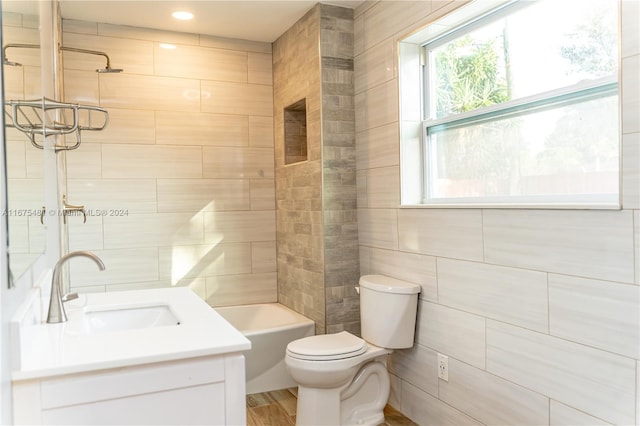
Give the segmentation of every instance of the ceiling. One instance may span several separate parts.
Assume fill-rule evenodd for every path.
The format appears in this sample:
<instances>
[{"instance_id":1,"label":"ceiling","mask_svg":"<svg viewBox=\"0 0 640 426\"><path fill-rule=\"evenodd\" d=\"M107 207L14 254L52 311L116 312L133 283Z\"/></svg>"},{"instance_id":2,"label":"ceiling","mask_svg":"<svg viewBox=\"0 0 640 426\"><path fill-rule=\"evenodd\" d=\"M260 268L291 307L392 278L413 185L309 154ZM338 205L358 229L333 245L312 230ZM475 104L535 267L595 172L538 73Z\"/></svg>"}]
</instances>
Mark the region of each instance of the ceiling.
<instances>
[{"instance_id":1,"label":"ceiling","mask_svg":"<svg viewBox=\"0 0 640 426\"><path fill-rule=\"evenodd\" d=\"M161 0L154 1L136 0L127 1L117 0L59 0L63 18L142 27L181 32L186 32L265 42L273 42L318 2L317 1L295 0L282 1L262 0L242 0L220 1L203 0L189 1ZM179 10L192 12L195 17L190 21L179 21L171 17L172 13ZM321 2L350 8L354 8L364 1L331 0Z\"/></svg>"}]
</instances>

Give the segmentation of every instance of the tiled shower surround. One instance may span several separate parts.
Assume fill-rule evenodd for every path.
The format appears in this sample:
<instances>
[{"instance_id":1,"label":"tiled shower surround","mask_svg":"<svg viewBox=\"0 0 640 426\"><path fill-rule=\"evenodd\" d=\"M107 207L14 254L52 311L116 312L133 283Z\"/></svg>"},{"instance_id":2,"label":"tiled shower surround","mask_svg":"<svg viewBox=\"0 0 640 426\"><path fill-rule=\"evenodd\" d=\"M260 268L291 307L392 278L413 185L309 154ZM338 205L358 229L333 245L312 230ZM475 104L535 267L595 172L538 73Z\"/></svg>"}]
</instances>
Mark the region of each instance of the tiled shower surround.
<instances>
[{"instance_id":1,"label":"tiled shower surround","mask_svg":"<svg viewBox=\"0 0 640 426\"><path fill-rule=\"evenodd\" d=\"M359 275L355 166L355 121L353 95L353 9L318 4L274 43L274 107L278 260L278 297L280 302L315 320L317 333L334 332L345 330L359 333L359 300L354 288L357 284ZM306 98L307 161L290 164L285 163L284 108Z\"/></svg>"},{"instance_id":2,"label":"tiled shower surround","mask_svg":"<svg viewBox=\"0 0 640 426\"><path fill-rule=\"evenodd\" d=\"M69 217L69 250L92 250L104 260L107 270L96 274L90 262L71 262L72 287L85 292L162 286L188 285L213 306L276 301L276 270L271 51L270 44L79 21L65 20L63 39L66 46L105 51L110 56L113 67L125 69L122 74L99 74L92 71L104 65L101 57L64 51L65 101L104 106L110 113L110 124L103 132L83 132L83 142L79 149L66 153L68 202L83 205L90 214L85 225L80 217ZM170 44L175 48L165 49L162 44Z\"/></svg>"}]
</instances>

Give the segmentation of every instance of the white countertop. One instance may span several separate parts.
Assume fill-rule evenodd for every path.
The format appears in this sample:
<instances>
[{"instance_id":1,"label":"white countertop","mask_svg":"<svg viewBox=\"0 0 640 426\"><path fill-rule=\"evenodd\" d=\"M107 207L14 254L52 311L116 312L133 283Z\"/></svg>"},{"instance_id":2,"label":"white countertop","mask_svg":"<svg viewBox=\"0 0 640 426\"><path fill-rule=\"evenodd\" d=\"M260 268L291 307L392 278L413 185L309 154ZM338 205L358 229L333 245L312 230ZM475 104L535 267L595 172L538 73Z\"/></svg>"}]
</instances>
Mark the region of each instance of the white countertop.
<instances>
[{"instance_id":1,"label":"white countertop","mask_svg":"<svg viewBox=\"0 0 640 426\"><path fill-rule=\"evenodd\" d=\"M22 324L14 330L19 329L19 336L13 336L20 346L18 367L12 373L12 380L16 381L57 376L61 375L196 357L245 351L251 349L251 342L187 287L157 289L100 293L81 295L79 299L65 303L69 322L57 324ZM90 334L82 333L76 323L88 307L104 309L126 305L133 305L167 304L181 323L177 325Z\"/></svg>"}]
</instances>

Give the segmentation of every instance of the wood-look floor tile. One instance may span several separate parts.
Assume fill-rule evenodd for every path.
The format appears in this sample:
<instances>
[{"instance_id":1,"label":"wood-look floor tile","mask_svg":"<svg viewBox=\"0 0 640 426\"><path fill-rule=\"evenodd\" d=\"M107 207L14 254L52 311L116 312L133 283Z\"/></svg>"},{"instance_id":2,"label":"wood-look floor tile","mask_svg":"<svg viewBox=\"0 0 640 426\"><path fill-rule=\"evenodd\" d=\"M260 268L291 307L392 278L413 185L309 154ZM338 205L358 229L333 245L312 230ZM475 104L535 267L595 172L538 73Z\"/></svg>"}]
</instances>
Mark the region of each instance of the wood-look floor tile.
<instances>
[{"instance_id":1,"label":"wood-look floor tile","mask_svg":"<svg viewBox=\"0 0 640 426\"><path fill-rule=\"evenodd\" d=\"M418 424L412 421L403 415L392 407L388 405L384 408L385 421L384 425L393 426L418 426Z\"/></svg>"},{"instance_id":2,"label":"wood-look floor tile","mask_svg":"<svg viewBox=\"0 0 640 426\"><path fill-rule=\"evenodd\" d=\"M247 395L247 407L256 407L273 404L287 405L291 402L296 403L296 398L290 391L285 389L275 391L253 394Z\"/></svg>"},{"instance_id":3,"label":"wood-look floor tile","mask_svg":"<svg viewBox=\"0 0 640 426\"><path fill-rule=\"evenodd\" d=\"M278 404L283 411L288 415L294 417L295 417L296 413L297 405L297 398L296 398L292 395L289 396L291 397L284 399L280 400L279 399Z\"/></svg>"},{"instance_id":4,"label":"wood-look floor tile","mask_svg":"<svg viewBox=\"0 0 640 426\"><path fill-rule=\"evenodd\" d=\"M247 409L248 413L247 420L248 425L263 426L261 425L270 426L295 426L295 419L285 413L279 405L275 404L270 404Z\"/></svg>"},{"instance_id":5,"label":"wood-look floor tile","mask_svg":"<svg viewBox=\"0 0 640 426\"><path fill-rule=\"evenodd\" d=\"M268 405L272 403L268 393L260 393L256 394L251 394L246 396L247 404L247 408L253 408L265 405Z\"/></svg>"},{"instance_id":6,"label":"wood-look floor tile","mask_svg":"<svg viewBox=\"0 0 640 426\"><path fill-rule=\"evenodd\" d=\"M275 391L247 395L247 426L295 426L297 399L297 389L284 389ZM392 407L388 405L384 409L385 419L384 426L418 426L413 422Z\"/></svg>"}]
</instances>

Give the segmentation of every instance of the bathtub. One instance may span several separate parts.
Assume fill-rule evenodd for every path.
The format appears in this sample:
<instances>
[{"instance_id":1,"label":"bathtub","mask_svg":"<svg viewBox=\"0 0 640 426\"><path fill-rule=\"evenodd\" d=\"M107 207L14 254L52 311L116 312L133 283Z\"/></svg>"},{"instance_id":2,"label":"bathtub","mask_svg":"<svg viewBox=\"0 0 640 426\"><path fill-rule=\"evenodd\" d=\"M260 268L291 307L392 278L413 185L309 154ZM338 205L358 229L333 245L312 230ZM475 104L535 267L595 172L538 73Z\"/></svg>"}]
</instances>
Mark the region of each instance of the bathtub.
<instances>
[{"instance_id":1,"label":"bathtub","mask_svg":"<svg viewBox=\"0 0 640 426\"><path fill-rule=\"evenodd\" d=\"M287 388L297 386L288 373L284 360L286 347L289 342L304 337L314 335L315 331L315 325L313 321L278 303L244 305L214 308L217 312L251 341L252 347L250 351L245 352L246 378L246 393L249 394Z\"/></svg>"}]
</instances>

